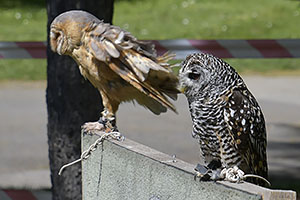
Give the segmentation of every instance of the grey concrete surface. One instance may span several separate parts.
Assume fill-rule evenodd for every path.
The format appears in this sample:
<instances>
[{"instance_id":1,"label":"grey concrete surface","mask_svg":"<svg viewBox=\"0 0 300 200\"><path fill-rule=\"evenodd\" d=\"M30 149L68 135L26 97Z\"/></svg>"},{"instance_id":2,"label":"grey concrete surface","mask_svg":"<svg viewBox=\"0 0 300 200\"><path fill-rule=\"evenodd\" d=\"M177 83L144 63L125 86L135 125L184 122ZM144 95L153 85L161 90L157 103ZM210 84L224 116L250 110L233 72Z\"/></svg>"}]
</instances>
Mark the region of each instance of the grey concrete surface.
<instances>
[{"instance_id":1,"label":"grey concrete surface","mask_svg":"<svg viewBox=\"0 0 300 200\"><path fill-rule=\"evenodd\" d=\"M14 187L15 188L50 188L50 183L48 161L46 128L47 124L47 118L45 96L46 82L0 82L0 188ZM279 175L283 175L287 178L293 178L300 181L300 133L299 129L300 121L300 77L270 77L246 76L244 78L248 86L261 105L267 122L268 134L268 157L270 172L270 176ZM120 131L128 138L146 145L170 155L175 155L179 158L190 163L195 164L199 162L199 147L197 143L191 136L191 123L185 98L181 95L175 104L178 110L179 114L177 115L171 112L158 116L152 114L139 106L134 106L130 103L122 104L117 115L118 119L117 121Z\"/></svg>"},{"instance_id":2,"label":"grey concrete surface","mask_svg":"<svg viewBox=\"0 0 300 200\"><path fill-rule=\"evenodd\" d=\"M160 200L205 199L213 200L226 199L256 199L273 200L275 199L296 200L296 193L292 191L280 190L272 190L248 183L244 182L239 184L234 184L223 181L211 182L202 182L194 181L194 177L193 165L177 159L175 163L172 157L156 150L127 139L121 142L114 140L104 141L82 165L83 179L83 199L87 200L102 199L110 200L121 199L125 200L140 199ZM83 143L81 148L86 149L99 138L96 131L93 135L83 133L82 138Z\"/></svg>"}]
</instances>

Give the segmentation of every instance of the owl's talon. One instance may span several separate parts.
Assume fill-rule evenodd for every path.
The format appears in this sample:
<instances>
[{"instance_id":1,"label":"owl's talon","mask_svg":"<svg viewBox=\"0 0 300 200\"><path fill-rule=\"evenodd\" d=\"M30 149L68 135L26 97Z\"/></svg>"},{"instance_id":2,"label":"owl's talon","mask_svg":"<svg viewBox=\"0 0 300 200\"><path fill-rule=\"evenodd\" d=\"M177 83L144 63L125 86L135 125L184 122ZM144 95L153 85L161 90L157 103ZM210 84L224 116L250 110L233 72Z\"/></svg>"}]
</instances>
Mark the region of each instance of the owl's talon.
<instances>
[{"instance_id":1,"label":"owl's talon","mask_svg":"<svg viewBox=\"0 0 300 200\"><path fill-rule=\"evenodd\" d=\"M199 178L199 182L203 176L203 174L201 174L201 173L196 171L194 175L194 181L197 181L197 178Z\"/></svg>"},{"instance_id":2,"label":"owl's talon","mask_svg":"<svg viewBox=\"0 0 300 200\"><path fill-rule=\"evenodd\" d=\"M118 131L116 124L116 120L115 117L113 117L109 118L109 119L103 116L98 120L98 123L102 124L105 128L105 130L103 131L107 132Z\"/></svg>"},{"instance_id":3,"label":"owl's talon","mask_svg":"<svg viewBox=\"0 0 300 200\"><path fill-rule=\"evenodd\" d=\"M90 134L92 134L93 131L105 131L106 128L105 128L104 124L98 122L98 121L96 122L88 122L82 125L81 127L85 133Z\"/></svg>"},{"instance_id":4,"label":"owl's talon","mask_svg":"<svg viewBox=\"0 0 300 200\"><path fill-rule=\"evenodd\" d=\"M99 131L106 132L106 133L114 131L118 131L118 130L115 124L115 118L110 119L112 120L106 119L106 118L102 116L97 122L88 122L83 125L82 128L84 131L85 132L89 134L92 134L93 131Z\"/></svg>"},{"instance_id":5,"label":"owl's talon","mask_svg":"<svg viewBox=\"0 0 300 200\"><path fill-rule=\"evenodd\" d=\"M226 181L229 181L235 183L239 183L244 180L248 178L254 178L262 180L265 183L261 183L265 185L271 186L271 183L266 179L265 178L258 175L252 174L246 174L240 169L236 166L235 166L231 168L224 168L220 173L220 178Z\"/></svg>"},{"instance_id":6,"label":"owl's talon","mask_svg":"<svg viewBox=\"0 0 300 200\"><path fill-rule=\"evenodd\" d=\"M210 173L211 175L211 170L206 166L200 164L196 164L198 165L195 167L196 174L195 172L194 179L196 181L198 177L199 179L199 181L206 181L210 180L211 176Z\"/></svg>"},{"instance_id":7,"label":"owl's talon","mask_svg":"<svg viewBox=\"0 0 300 200\"><path fill-rule=\"evenodd\" d=\"M225 179L223 180L233 182L237 183L241 182L244 178L245 173L240 169L236 166L235 166L231 168L226 168L222 169L222 171L220 173L220 178Z\"/></svg>"},{"instance_id":8,"label":"owl's talon","mask_svg":"<svg viewBox=\"0 0 300 200\"><path fill-rule=\"evenodd\" d=\"M199 172L196 172L194 176L194 180L196 181L198 177L199 178L199 182L202 181L207 181L214 180L216 179L212 179L212 172L213 174L212 170L208 170L207 172L203 174Z\"/></svg>"},{"instance_id":9,"label":"owl's talon","mask_svg":"<svg viewBox=\"0 0 300 200\"><path fill-rule=\"evenodd\" d=\"M212 170L212 168L209 168L213 166L211 165L206 166L199 164L198 163L195 169L196 173L194 177L194 179L195 181L198 177L199 179L199 181L207 181L211 180L213 181L220 180L221 178L220 173L220 169L215 168L215 165Z\"/></svg>"}]
</instances>

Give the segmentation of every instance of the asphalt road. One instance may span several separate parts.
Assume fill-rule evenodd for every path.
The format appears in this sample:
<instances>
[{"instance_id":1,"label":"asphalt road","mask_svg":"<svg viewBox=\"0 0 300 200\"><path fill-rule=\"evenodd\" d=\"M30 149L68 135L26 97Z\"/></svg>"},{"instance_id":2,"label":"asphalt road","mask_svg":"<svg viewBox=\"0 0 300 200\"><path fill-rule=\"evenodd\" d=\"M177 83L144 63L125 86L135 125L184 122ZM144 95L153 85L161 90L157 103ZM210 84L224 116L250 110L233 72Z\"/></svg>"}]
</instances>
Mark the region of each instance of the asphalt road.
<instances>
[{"instance_id":1,"label":"asphalt road","mask_svg":"<svg viewBox=\"0 0 300 200\"><path fill-rule=\"evenodd\" d=\"M47 136L46 132L47 118L45 95L46 82L0 82L0 188L6 188L10 187L19 188L50 188L50 184L47 148ZM270 173L271 176L283 176L287 178L293 178L300 181L300 88L300 77L270 77L248 76L244 78L249 88L260 103L266 119L268 132L268 157ZM139 106L135 106L129 103L121 105L120 109L117 115L119 130L127 137L141 143L194 164L199 163L199 147L196 140L192 139L191 134L191 122L185 98L181 95L179 99L175 104L178 109L179 114L177 115L171 112L158 116L152 114Z\"/></svg>"}]
</instances>

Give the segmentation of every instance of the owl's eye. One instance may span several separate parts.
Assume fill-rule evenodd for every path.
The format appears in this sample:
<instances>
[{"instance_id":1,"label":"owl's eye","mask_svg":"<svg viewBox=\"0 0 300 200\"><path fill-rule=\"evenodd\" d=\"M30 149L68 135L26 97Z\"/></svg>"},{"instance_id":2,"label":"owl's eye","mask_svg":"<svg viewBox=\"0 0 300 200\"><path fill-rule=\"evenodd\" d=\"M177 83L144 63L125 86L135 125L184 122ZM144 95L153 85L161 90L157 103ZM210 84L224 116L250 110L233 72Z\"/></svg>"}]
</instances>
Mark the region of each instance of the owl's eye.
<instances>
[{"instance_id":1,"label":"owl's eye","mask_svg":"<svg viewBox=\"0 0 300 200\"><path fill-rule=\"evenodd\" d=\"M62 35L58 32L56 33L55 34L55 39L57 39Z\"/></svg>"},{"instance_id":2,"label":"owl's eye","mask_svg":"<svg viewBox=\"0 0 300 200\"><path fill-rule=\"evenodd\" d=\"M189 78L193 80L198 80L200 78L200 74L196 73L190 73L188 74L188 78Z\"/></svg>"}]
</instances>

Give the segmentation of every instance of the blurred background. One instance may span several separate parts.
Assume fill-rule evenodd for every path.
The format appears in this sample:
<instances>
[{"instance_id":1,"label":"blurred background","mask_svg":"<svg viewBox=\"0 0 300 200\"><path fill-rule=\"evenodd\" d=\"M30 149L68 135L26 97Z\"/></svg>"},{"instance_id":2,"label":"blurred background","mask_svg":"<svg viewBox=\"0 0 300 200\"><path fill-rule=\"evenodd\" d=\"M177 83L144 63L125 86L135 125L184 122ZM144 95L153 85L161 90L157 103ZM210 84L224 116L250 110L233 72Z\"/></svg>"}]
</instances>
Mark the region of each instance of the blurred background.
<instances>
[{"instance_id":1,"label":"blurred background","mask_svg":"<svg viewBox=\"0 0 300 200\"><path fill-rule=\"evenodd\" d=\"M113 24L127 30L140 39L160 40L165 39L279 39L300 38L300 2L289 0L258 0L246 1L230 0L224 1L204 0L115 0ZM47 117L45 96L46 82L46 59L0 59L0 189L9 188L50 189L50 184L47 147ZM270 173L270 179L274 188L283 188L296 190L300 193L300 59L224 59L239 72L260 104L265 115L268 132L268 157ZM142 108L128 103L122 105L118 114L118 125L121 132L129 138L186 161L195 164L199 162L199 147L197 143L191 136L191 122L185 97L181 96L176 104L179 114L168 113L160 116L155 116ZM47 31L47 16L45 2L41 0L0 0L0 41L46 41Z\"/></svg>"}]
</instances>

